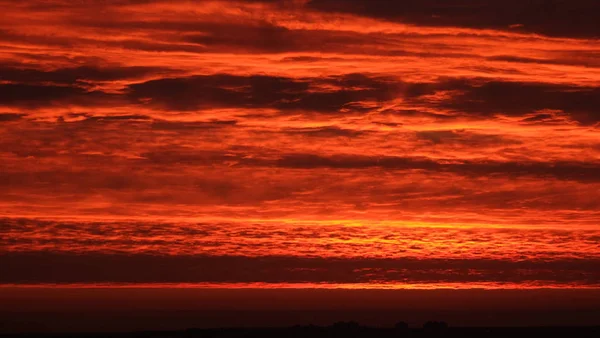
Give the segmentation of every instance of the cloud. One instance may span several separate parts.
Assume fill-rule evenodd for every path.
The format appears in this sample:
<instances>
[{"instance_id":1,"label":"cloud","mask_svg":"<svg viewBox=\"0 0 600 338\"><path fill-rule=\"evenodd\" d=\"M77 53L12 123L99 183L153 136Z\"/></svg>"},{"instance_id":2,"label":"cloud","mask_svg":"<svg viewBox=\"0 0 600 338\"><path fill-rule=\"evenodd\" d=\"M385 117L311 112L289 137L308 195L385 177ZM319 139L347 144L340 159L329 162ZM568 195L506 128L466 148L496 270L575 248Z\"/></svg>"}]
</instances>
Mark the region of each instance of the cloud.
<instances>
[{"instance_id":1,"label":"cloud","mask_svg":"<svg viewBox=\"0 0 600 338\"><path fill-rule=\"evenodd\" d=\"M597 285L600 281L596 267L599 262L595 260L572 259L568 260L511 262L480 259L461 260L416 259L356 259L306 258L278 256L253 257L233 256L172 256L87 254L81 255L50 253L0 253L0 263L12 273L0 276L0 283L200 283L204 282L219 283L250 283L254 282L275 283L440 283L448 282L463 283L483 282L516 283L536 282L584 285Z\"/></svg>"},{"instance_id":2,"label":"cloud","mask_svg":"<svg viewBox=\"0 0 600 338\"><path fill-rule=\"evenodd\" d=\"M433 144L458 144L466 146L478 146L482 147L497 146L503 146L521 144L520 141L508 138L501 135L483 134L461 130L434 130L430 131L420 131L416 132L416 138L427 141Z\"/></svg>"},{"instance_id":3,"label":"cloud","mask_svg":"<svg viewBox=\"0 0 600 338\"><path fill-rule=\"evenodd\" d=\"M308 137L325 138L325 139L339 137L360 137L360 136L368 133L368 131L353 130L340 128L335 126L327 126L329 127L307 128L301 128L287 129L282 132L294 135L300 135Z\"/></svg>"},{"instance_id":4,"label":"cloud","mask_svg":"<svg viewBox=\"0 0 600 338\"><path fill-rule=\"evenodd\" d=\"M596 87L588 87L566 86L538 83L489 81L482 79L443 79L437 82L416 84L409 87L406 93L407 98L416 102L422 102L426 105L430 105L452 110L457 113L489 116L498 115L509 115L518 116L544 110L557 110L569 115L574 120L584 124L592 124L600 121L600 113L597 108L600 104L600 90ZM436 94L450 91L450 95L430 102L429 96Z\"/></svg>"},{"instance_id":5,"label":"cloud","mask_svg":"<svg viewBox=\"0 0 600 338\"><path fill-rule=\"evenodd\" d=\"M339 76L306 78L294 78L260 75L244 76L225 74L203 75L175 78L163 78L127 85L125 94L111 93L95 90L89 91L82 88L77 81L111 81L117 73L92 71L78 75L70 68L47 73L34 71L25 76L14 76L20 83L1 84L0 104L7 106L39 107L45 104L110 105L129 103L153 108L186 111L220 108L270 108L285 112L354 113L366 113L400 98L408 104L416 104L433 111L450 110L456 116L488 117L501 115L530 117L534 112L557 111L573 120L585 125L592 125L600 121L600 114L597 109L600 104L600 91L595 87L581 87L519 82L504 82L465 78L441 79L436 82L409 83L397 78L362 74L348 74ZM132 69L130 75L127 70L120 75L124 78L149 71ZM403 115L410 114L411 110L401 110ZM440 118L445 115L434 115Z\"/></svg>"},{"instance_id":6,"label":"cloud","mask_svg":"<svg viewBox=\"0 0 600 338\"><path fill-rule=\"evenodd\" d=\"M25 114L9 113L0 113L0 122L6 122L15 121L21 119L24 115Z\"/></svg>"},{"instance_id":7,"label":"cloud","mask_svg":"<svg viewBox=\"0 0 600 338\"><path fill-rule=\"evenodd\" d=\"M310 154L290 154L282 156L276 163L277 166L283 167L308 169L323 168L350 169L380 168L398 170L423 170L435 172L449 172L469 176L480 176L499 175L508 177L523 176L552 177L567 180L578 180L594 182L600 180L600 165L584 162L580 163L574 162L552 162L548 163L540 162L503 162L481 161L456 161L452 163L445 161L437 161L425 158L380 156L374 157L355 155L342 155L327 157Z\"/></svg>"},{"instance_id":8,"label":"cloud","mask_svg":"<svg viewBox=\"0 0 600 338\"><path fill-rule=\"evenodd\" d=\"M208 50L273 53L296 52L339 52L377 43L377 38L372 36L368 37L358 33L321 30L314 30L290 29L264 22L256 25L248 24L216 23L199 26L196 31L201 33L191 33L184 36L185 41L199 44Z\"/></svg>"},{"instance_id":9,"label":"cloud","mask_svg":"<svg viewBox=\"0 0 600 338\"><path fill-rule=\"evenodd\" d=\"M45 71L37 69L0 66L0 71L2 74L2 80L9 81L14 83L38 85L44 83L51 83L57 85L81 85L87 82L108 81L116 81L120 80L142 78L146 76L159 74L168 70L155 67L146 67L142 66L126 67L94 66L84 66L69 68L60 68L53 70Z\"/></svg>"},{"instance_id":10,"label":"cloud","mask_svg":"<svg viewBox=\"0 0 600 338\"><path fill-rule=\"evenodd\" d=\"M0 29L0 215L32 218L0 221L0 264L14 267L15 273L0 277L5 282L191 281L322 282L511 282L541 285L592 285L598 278L590 266L598 263L596 227L600 216L599 78L595 1L543 1L482 3L474 0L403 2L350 0L278 1L203 1L201 7L186 1L117 0L76 2L64 0L15 2L0 0L6 9Z\"/></svg>"},{"instance_id":11,"label":"cloud","mask_svg":"<svg viewBox=\"0 0 600 338\"><path fill-rule=\"evenodd\" d=\"M142 101L148 100L151 104L163 106L168 109L185 110L195 110L204 108L225 107L253 107L274 108L284 110L300 110L322 112L335 112L350 104L363 101L382 101L389 100L395 97L395 92L399 90L399 83L387 78L373 78L360 74L352 74L336 77L327 78L299 79L280 77L256 75L248 77L225 74L217 74L178 78L173 78L154 80L129 86L129 96L134 99Z\"/></svg>"},{"instance_id":12,"label":"cloud","mask_svg":"<svg viewBox=\"0 0 600 338\"><path fill-rule=\"evenodd\" d=\"M152 119L148 116L144 115L115 115L111 116L88 116L80 123L106 122L117 121L146 121Z\"/></svg>"},{"instance_id":13,"label":"cloud","mask_svg":"<svg viewBox=\"0 0 600 338\"><path fill-rule=\"evenodd\" d=\"M191 131L206 130L223 128L232 127L236 125L238 121L232 120L215 120L204 122L188 122L176 121L154 120L151 125L151 128L155 130L180 132L183 131Z\"/></svg>"},{"instance_id":14,"label":"cloud","mask_svg":"<svg viewBox=\"0 0 600 338\"><path fill-rule=\"evenodd\" d=\"M475 0L453 0L441 2L433 0L424 0L417 3L409 2L398 2L391 4L385 0L312 0L307 3L308 8L321 11L349 13L357 15L427 26L468 27L478 29L491 29L510 30L556 36L583 38L600 38L600 31L595 23L595 18L592 13L597 9L597 3L593 0L557 1L526 1L511 0L500 2L486 2Z\"/></svg>"},{"instance_id":15,"label":"cloud","mask_svg":"<svg viewBox=\"0 0 600 338\"><path fill-rule=\"evenodd\" d=\"M81 95L85 93L84 91L79 89L70 87L54 86L31 85L17 84L0 84L0 104L15 104L20 103L26 105L44 104L54 100Z\"/></svg>"},{"instance_id":16,"label":"cloud","mask_svg":"<svg viewBox=\"0 0 600 338\"><path fill-rule=\"evenodd\" d=\"M78 87L54 85L24 84L14 84L0 84L0 106L11 107L18 107L34 109L56 105L61 105L68 104L90 106L103 104L108 105L115 100L116 96L99 91L87 91Z\"/></svg>"}]
</instances>

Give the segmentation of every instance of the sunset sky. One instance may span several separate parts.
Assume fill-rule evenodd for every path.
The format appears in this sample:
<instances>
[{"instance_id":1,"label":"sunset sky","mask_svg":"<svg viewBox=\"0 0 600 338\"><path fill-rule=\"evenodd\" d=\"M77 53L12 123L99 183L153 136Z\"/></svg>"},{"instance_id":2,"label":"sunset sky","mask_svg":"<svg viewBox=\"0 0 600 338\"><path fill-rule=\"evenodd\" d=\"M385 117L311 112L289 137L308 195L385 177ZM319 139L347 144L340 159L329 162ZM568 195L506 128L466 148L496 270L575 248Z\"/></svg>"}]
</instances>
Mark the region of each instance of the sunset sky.
<instances>
[{"instance_id":1,"label":"sunset sky","mask_svg":"<svg viewBox=\"0 0 600 338\"><path fill-rule=\"evenodd\" d=\"M5 288L60 285L71 288L109 287L204 288L493 289L600 288L600 33L598 1L474 1L292 0L288 1L0 0L0 284Z\"/></svg>"}]
</instances>

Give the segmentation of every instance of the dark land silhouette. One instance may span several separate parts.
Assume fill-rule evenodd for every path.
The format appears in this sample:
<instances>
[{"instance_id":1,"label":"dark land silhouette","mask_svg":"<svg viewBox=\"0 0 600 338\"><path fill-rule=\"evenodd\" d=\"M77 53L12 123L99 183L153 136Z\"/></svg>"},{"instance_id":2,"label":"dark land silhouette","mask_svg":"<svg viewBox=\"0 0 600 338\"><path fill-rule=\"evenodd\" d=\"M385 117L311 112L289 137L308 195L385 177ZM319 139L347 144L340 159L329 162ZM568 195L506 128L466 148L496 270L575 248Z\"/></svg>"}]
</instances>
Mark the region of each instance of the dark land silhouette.
<instances>
[{"instance_id":1,"label":"dark land silhouette","mask_svg":"<svg viewBox=\"0 0 600 338\"><path fill-rule=\"evenodd\" d=\"M401 320L392 327L377 327L363 326L354 321L344 321L327 326L307 325L299 325L283 328L189 328L184 330L164 331L158 331L83 333L28 333L0 335L0 337L45 337L98 338L102 337L127 338L244 338L280 338L289 337L293 338L310 337L325 338L358 337L388 338L399 337L471 337L475 338L492 337L600 337L600 326L573 327L452 327L442 321L428 321L421 327L411 327Z\"/></svg>"}]
</instances>

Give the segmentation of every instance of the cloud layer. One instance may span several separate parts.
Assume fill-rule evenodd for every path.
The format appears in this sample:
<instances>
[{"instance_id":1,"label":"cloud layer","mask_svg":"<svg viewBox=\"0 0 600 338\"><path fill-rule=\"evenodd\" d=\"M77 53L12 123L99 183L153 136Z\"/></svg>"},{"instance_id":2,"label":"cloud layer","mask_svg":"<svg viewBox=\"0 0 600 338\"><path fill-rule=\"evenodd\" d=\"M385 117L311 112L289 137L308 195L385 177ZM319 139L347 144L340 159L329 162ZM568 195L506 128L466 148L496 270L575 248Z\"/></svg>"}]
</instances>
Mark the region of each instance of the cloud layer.
<instances>
[{"instance_id":1,"label":"cloud layer","mask_svg":"<svg viewBox=\"0 0 600 338\"><path fill-rule=\"evenodd\" d=\"M595 1L507 1L493 5L472 1L397 3L355 0L273 1L124 1L30 1L19 3L1 0L5 12L0 33L0 261L15 268L0 283L193 282L398 284L483 283L588 286L598 285L598 275L590 267L598 262L600 207L600 50ZM116 270L99 276L92 268L109 266L115 261ZM236 273L209 268L218 265L236 267ZM165 271L144 272L153 264L165 265Z\"/></svg>"}]
</instances>

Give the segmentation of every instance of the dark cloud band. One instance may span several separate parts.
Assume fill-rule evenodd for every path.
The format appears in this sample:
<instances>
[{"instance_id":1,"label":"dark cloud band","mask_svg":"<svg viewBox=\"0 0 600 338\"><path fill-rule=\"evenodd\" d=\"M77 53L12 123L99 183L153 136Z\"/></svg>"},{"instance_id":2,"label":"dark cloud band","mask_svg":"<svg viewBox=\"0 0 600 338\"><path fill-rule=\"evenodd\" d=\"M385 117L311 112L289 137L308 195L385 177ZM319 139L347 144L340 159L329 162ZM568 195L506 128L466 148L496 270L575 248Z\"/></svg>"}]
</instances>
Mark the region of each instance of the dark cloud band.
<instances>
[{"instance_id":1,"label":"dark cloud band","mask_svg":"<svg viewBox=\"0 0 600 338\"><path fill-rule=\"evenodd\" d=\"M253 282L280 283L439 283L447 282L460 283L486 282L513 283L550 282L568 285L596 285L600 283L600 276L596 268L599 262L592 260L525 261L519 262L486 260L386 259L348 259L284 257L198 256L103 255L99 254L74 255L51 253L5 253L0 256L0 263L12 273L0 276L0 283L192 283L196 282L227 283L249 283Z\"/></svg>"}]
</instances>

